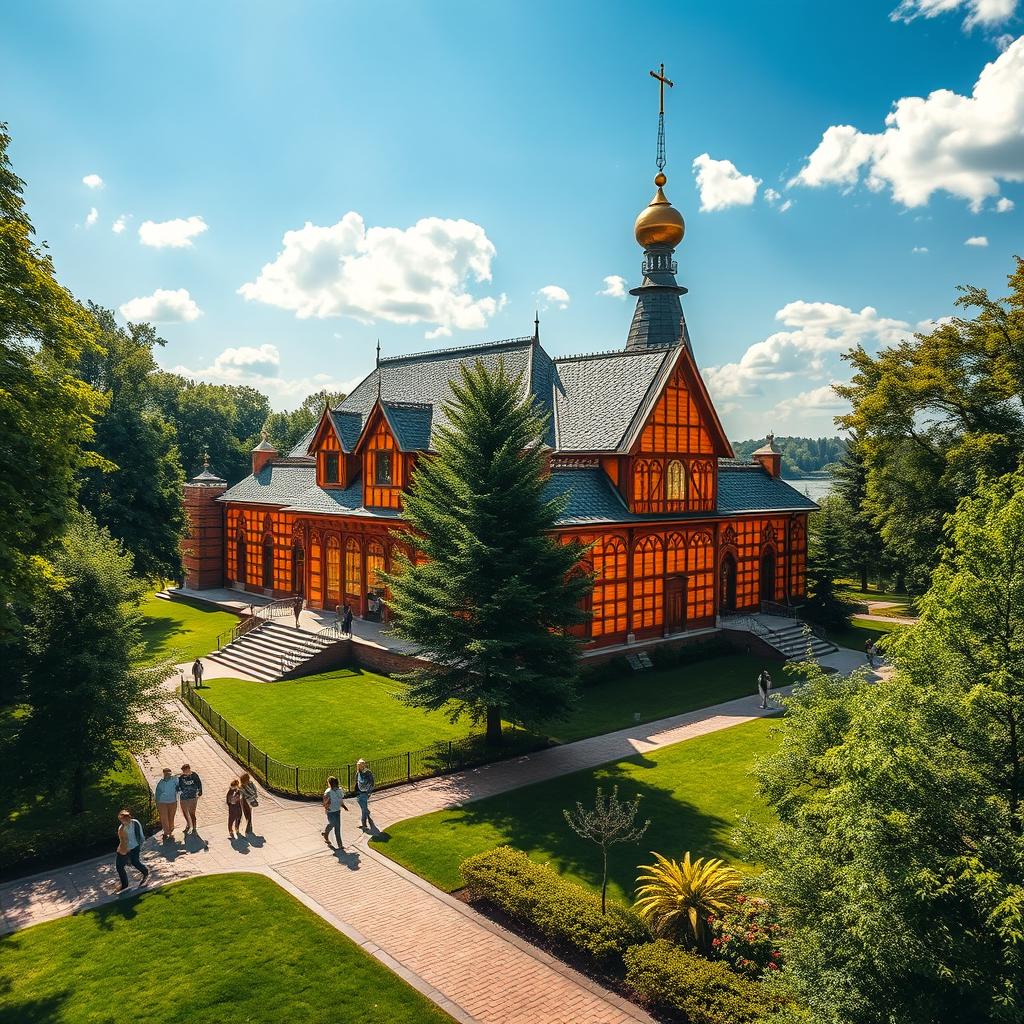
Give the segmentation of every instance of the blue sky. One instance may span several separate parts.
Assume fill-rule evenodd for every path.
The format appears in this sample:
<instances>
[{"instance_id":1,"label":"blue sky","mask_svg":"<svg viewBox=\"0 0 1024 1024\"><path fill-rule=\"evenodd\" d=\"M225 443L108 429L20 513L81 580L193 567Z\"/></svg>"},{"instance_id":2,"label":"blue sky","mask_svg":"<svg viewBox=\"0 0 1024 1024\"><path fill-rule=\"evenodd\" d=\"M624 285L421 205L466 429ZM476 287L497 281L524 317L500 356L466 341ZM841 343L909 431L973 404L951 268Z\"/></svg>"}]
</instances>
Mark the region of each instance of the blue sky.
<instances>
[{"instance_id":1,"label":"blue sky","mask_svg":"<svg viewBox=\"0 0 1024 1024\"><path fill-rule=\"evenodd\" d=\"M638 284L641 254L632 236L632 221L652 192L658 90L647 71L663 60L676 87L667 95L668 195L687 220L687 234L677 254L690 335L731 437L834 432L828 385L845 374L837 353L854 341L873 349L949 312L957 282L981 284L1001 293L1021 236L1024 184L1024 31L1015 0L905 0L896 19L889 3L680 3L641 7L603 2L435 3L295 3L17 3L6 6L0 45L0 115L10 123L14 168L27 182L28 209L64 283L78 296L160 323L162 364L213 380L248 382L267 391L276 407L294 406L310 389L357 380L372 367L376 338L388 354L528 334L539 303L543 344L555 355L623 347L634 300L600 293Z\"/></svg>"}]
</instances>

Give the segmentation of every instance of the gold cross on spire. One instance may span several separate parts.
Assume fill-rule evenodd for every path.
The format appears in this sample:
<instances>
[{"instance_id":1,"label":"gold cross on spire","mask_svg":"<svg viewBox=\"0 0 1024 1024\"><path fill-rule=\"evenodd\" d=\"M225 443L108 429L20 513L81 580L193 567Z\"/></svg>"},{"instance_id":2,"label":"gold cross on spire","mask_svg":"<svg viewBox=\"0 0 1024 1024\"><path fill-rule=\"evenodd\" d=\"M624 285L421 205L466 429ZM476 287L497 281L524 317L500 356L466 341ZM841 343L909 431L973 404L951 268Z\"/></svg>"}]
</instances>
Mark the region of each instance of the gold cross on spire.
<instances>
[{"instance_id":1,"label":"gold cross on spire","mask_svg":"<svg viewBox=\"0 0 1024 1024\"><path fill-rule=\"evenodd\" d=\"M653 70L649 72L650 76L659 81L660 104L659 111L660 115L664 113L664 89L666 85L672 88L675 84L664 75L665 68L664 63L660 64L660 73Z\"/></svg>"}]
</instances>

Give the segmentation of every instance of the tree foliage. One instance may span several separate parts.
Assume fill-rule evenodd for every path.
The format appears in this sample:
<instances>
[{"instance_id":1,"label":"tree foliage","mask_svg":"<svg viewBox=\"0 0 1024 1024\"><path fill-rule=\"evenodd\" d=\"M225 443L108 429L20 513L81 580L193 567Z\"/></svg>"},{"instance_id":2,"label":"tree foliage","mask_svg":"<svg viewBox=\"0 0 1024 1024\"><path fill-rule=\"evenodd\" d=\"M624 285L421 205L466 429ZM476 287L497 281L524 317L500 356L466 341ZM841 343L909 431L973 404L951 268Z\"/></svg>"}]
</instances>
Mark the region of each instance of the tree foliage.
<instances>
[{"instance_id":1,"label":"tree foliage","mask_svg":"<svg viewBox=\"0 0 1024 1024\"><path fill-rule=\"evenodd\" d=\"M92 449L99 457L98 464L84 469L80 503L132 554L136 573L145 578L177 576L180 570L180 543L183 532L182 487L184 480L173 428L157 409L152 379L157 367L151 350L162 343L149 324L118 326L111 311L90 304L90 309L100 329L103 349L84 354L81 366L82 377L108 400L96 426Z\"/></svg>"},{"instance_id":2,"label":"tree foliage","mask_svg":"<svg viewBox=\"0 0 1024 1024\"><path fill-rule=\"evenodd\" d=\"M841 437L810 438L794 436L776 436L775 442L782 454L782 472L784 476L799 478L803 474L829 470L842 459L846 445ZM746 458L765 443L763 438L731 442L737 457Z\"/></svg>"},{"instance_id":3,"label":"tree foliage","mask_svg":"<svg viewBox=\"0 0 1024 1024\"><path fill-rule=\"evenodd\" d=\"M117 764L119 749L139 753L154 751L167 743L181 743L185 736L175 712L175 695L162 684L174 669L168 664L144 665L138 606L144 589L132 574L132 561L104 529L99 528L86 512L72 518L52 555L55 577L32 605L26 624L26 698L32 714L20 737L25 762L48 774L50 793L67 792L72 813L81 812L85 785Z\"/></svg>"},{"instance_id":4,"label":"tree foliage","mask_svg":"<svg viewBox=\"0 0 1024 1024\"><path fill-rule=\"evenodd\" d=\"M5 124L0 123L0 510L0 641L15 629L14 608L28 601L35 580L48 573L43 551L63 527L76 496L78 472L91 460L83 445L91 439L94 419L103 406L103 399L75 373L82 355L98 350L97 326L91 317L55 279L51 258L33 238L33 228L24 210L23 183L13 172L7 153L10 140Z\"/></svg>"},{"instance_id":5,"label":"tree foliage","mask_svg":"<svg viewBox=\"0 0 1024 1024\"><path fill-rule=\"evenodd\" d=\"M502 715L515 723L534 724L563 715L573 701L578 643L568 630L586 619L579 605L592 583L577 568L585 550L577 542L562 544L550 534L561 507L561 499L545 497L544 453L537 444L543 427L532 405L523 402L521 382L508 376L502 364L493 374L479 362L452 382L454 400L445 405L449 425L436 432L436 454L420 460L404 503L404 516L409 528L402 539L424 556L413 564L399 558L399 571L387 577L396 634L430 656L431 664L411 674L407 700L417 706L467 713L476 721L486 719L489 743L500 740Z\"/></svg>"},{"instance_id":6,"label":"tree foliage","mask_svg":"<svg viewBox=\"0 0 1024 1024\"><path fill-rule=\"evenodd\" d=\"M317 424L325 407L336 408L346 397L343 392L333 392L322 390L309 395L294 411L273 412L269 415L264 426L270 438L280 452L288 452Z\"/></svg>"},{"instance_id":7,"label":"tree foliage","mask_svg":"<svg viewBox=\"0 0 1024 1024\"><path fill-rule=\"evenodd\" d=\"M976 313L970 320L960 315L874 356L860 346L845 356L853 370L851 383L835 388L854 408L838 421L861 439L869 476L864 507L878 527L885 544L906 571L908 588L916 595L924 592L938 557L945 517L955 509L959 499L972 491L979 472L993 478L1015 469L1024 443L1024 262L1019 258L1009 279L1010 295L994 300L984 288L961 286L956 306Z\"/></svg>"},{"instance_id":8,"label":"tree foliage","mask_svg":"<svg viewBox=\"0 0 1024 1024\"><path fill-rule=\"evenodd\" d=\"M845 501L837 495L830 495L820 502L820 510L809 515L808 529L807 580L808 594L803 610L807 618L826 626L840 626L848 620L852 609L838 593L837 581L847 570L850 547L849 529L851 514Z\"/></svg>"},{"instance_id":9,"label":"tree foliage","mask_svg":"<svg viewBox=\"0 0 1024 1024\"><path fill-rule=\"evenodd\" d=\"M947 528L948 548L924 599L920 623L884 641L897 672L874 685L813 670L787 703L780 750L757 768L762 790L777 815L771 822L747 826L751 857L767 866L757 885L781 910L791 937L785 942L786 974L819 1024L930 1024L937 1020L1017 1021L1024 1015L1024 824L1021 812L1022 751L1020 741L1024 715L1024 481L1018 473L984 486L962 502Z\"/></svg>"}]
</instances>

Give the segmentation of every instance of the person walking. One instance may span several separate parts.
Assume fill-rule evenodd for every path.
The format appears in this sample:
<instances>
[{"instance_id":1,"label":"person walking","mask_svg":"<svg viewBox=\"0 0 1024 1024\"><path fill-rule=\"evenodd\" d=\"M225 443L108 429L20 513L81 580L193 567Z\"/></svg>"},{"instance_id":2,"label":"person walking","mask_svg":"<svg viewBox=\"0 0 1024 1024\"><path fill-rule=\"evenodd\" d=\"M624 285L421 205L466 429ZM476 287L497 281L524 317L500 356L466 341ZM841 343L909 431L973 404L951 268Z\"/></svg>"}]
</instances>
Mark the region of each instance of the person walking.
<instances>
[{"instance_id":1,"label":"person walking","mask_svg":"<svg viewBox=\"0 0 1024 1024\"><path fill-rule=\"evenodd\" d=\"M119 823L117 832L118 840L115 859L115 867L121 883L119 892L122 892L128 888L128 878L125 866L130 863L142 876L138 888L145 885L150 871L142 864L140 856L144 833L141 823L131 815L130 810L124 809L117 814Z\"/></svg>"},{"instance_id":2,"label":"person walking","mask_svg":"<svg viewBox=\"0 0 1024 1024\"><path fill-rule=\"evenodd\" d=\"M164 767L162 771L162 777L155 785L155 797L162 829L162 840L167 841L173 839L173 835L177 808L178 779L173 774L170 768Z\"/></svg>"},{"instance_id":3,"label":"person walking","mask_svg":"<svg viewBox=\"0 0 1024 1024\"><path fill-rule=\"evenodd\" d=\"M361 810L361 829L365 831L370 826L375 827L368 808L369 798L374 788L375 782L374 776L364 759L360 758L357 762L356 787L356 797Z\"/></svg>"},{"instance_id":4,"label":"person walking","mask_svg":"<svg viewBox=\"0 0 1024 1024\"><path fill-rule=\"evenodd\" d=\"M300 595L296 595L293 601L292 608L295 620L295 627L299 629L299 622L301 613L303 609L303 599Z\"/></svg>"},{"instance_id":5,"label":"person walking","mask_svg":"<svg viewBox=\"0 0 1024 1024\"><path fill-rule=\"evenodd\" d=\"M350 606L347 603L344 608L342 627L344 633L351 637L352 631L353 614Z\"/></svg>"},{"instance_id":6,"label":"person walking","mask_svg":"<svg viewBox=\"0 0 1024 1024\"><path fill-rule=\"evenodd\" d=\"M867 663L869 667L874 668L875 645L872 639L868 638L865 643L865 654Z\"/></svg>"},{"instance_id":7,"label":"person walking","mask_svg":"<svg viewBox=\"0 0 1024 1024\"><path fill-rule=\"evenodd\" d=\"M204 671L201 659L197 657L194 662L192 668L192 672L195 689L202 688L202 683Z\"/></svg>"},{"instance_id":8,"label":"person walking","mask_svg":"<svg viewBox=\"0 0 1024 1024\"><path fill-rule=\"evenodd\" d=\"M202 782L200 776L190 768L190 764L182 764L181 773L178 778L178 792L180 800L180 806L185 822L185 834L191 827L192 832L197 832L196 815L197 800L202 796Z\"/></svg>"},{"instance_id":9,"label":"person walking","mask_svg":"<svg viewBox=\"0 0 1024 1024\"><path fill-rule=\"evenodd\" d=\"M248 772L240 774L240 779L242 798L242 811L246 820L246 833L253 832L252 821L252 809L258 806L258 791Z\"/></svg>"},{"instance_id":10,"label":"person walking","mask_svg":"<svg viewBox=\"0 0 1024 1024\"><path fill-rule=\"evenodd\" d=\"M327 824L322 833L325 842L330 846L329 833L333 827L336 838L338 850L343 850L341 826L341 810L349 810L344 801L344 791L340 788L338 777L330 776L327 781L328 785L323 794L323 803L326 814Z\"/></svg>"},{"instance_id":11,"label":"person walking","mask_svg":"<svg viewBox=\"0 0 1024 1024\"><path fill-rule=\"evenodd\" d=\"M757 687L761 700L760 709L768 709L768 699L773 683L770 675L766 669L762 669L761 673L757 676Z\"/></svg>"},{"instance_id":12,"label":"person walking","mask_svg":"<svg viewBox=\"0 0 1024 1024\"><path fill-rule=\"evenodd\" d=\"M232 779L226 794L226 803L228 811L228 827L229 839L237 838L239 833L242 814L242 803L243 797L239 779Z\"/></svg>"}]
</instances>

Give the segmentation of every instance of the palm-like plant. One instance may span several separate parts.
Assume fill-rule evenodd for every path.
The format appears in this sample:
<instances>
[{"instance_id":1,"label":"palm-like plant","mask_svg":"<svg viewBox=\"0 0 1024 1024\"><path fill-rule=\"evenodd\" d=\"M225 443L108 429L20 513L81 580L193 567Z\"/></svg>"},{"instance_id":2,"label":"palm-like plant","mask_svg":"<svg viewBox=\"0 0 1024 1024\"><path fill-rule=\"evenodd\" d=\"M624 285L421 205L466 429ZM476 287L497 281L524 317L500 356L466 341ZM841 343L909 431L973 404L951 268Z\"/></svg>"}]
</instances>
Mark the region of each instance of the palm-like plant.
<instances>
[{"instance_id":1,"label":"palm-like plant","mask_svg":"<svg viewBox=\"0 0 1024 1024\"><path fill-rule=\"evenodd\" d=\"M710 948L709 917L719 916L732 907L741 888L741 875L737 870L726 865L720 860L699 858L691 863L690 853L686 852L682 861L674 861L654 852L657 864L640 866L643 873L639 874L635 910L656 935L705 952Z\"/></svg>"}]
</instances>

